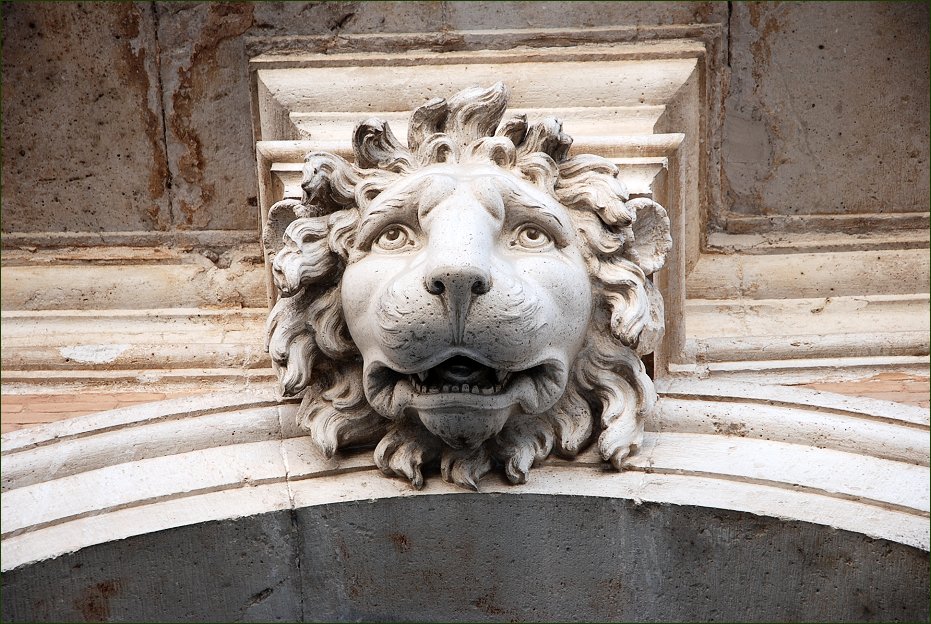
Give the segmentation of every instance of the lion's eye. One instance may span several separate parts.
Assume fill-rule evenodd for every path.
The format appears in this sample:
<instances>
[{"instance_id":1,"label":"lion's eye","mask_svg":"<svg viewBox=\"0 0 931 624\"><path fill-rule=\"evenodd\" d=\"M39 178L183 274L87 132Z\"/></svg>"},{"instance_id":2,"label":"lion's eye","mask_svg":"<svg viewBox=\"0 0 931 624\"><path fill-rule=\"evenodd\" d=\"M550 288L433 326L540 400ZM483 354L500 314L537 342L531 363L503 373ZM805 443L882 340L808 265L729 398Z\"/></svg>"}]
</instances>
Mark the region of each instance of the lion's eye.
<instances>
[{"instance_id":1,"label":"lion's eye","mask_svg":"<svg viewBox=\"0 0 931 624\"><path fill-rule=\"evenodd\" d=\"M512 244L526 249L537 250L543 249L553 244L551 237L545 231L535 225L526 224L517 229L515 240Z\"/></svg>"},{"instance_id":2,"label":"lion's eye","mask_svg":"<svg viewBox=\"0 0 931 624\"><path fill-rule=\"evenodd\" d=\"M392 225L382 231L375 241L372 247L385 251L397 251L402 249L407 246L413 245L414 241L413 236L406 227L398 225Z\"/></svg>"}]
</instances>

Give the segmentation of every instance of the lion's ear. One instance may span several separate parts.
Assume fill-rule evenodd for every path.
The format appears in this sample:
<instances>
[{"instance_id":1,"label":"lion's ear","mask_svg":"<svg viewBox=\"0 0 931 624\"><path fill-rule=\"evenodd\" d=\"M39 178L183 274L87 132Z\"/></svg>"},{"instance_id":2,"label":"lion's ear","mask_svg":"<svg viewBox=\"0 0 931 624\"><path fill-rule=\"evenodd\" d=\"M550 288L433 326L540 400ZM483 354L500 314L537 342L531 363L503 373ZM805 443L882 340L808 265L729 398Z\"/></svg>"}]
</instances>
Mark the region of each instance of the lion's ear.
<instances>
[{"instance_id":1,"label":"lion's ear","mask_svg":"<svg viewBox=\"0 0 931 624\"><path fill-rule=\"evenodd\" d=\"M290 224L299 217L305 216L306 206L301 202L295 199L285 199L276 203L270 208L262 236L266 258L271 262L284 245L284 234Z\"/></svg>"},{"instance_id":2,"label":"lion's ear","mask_svg":"<svg viewBox=\"0 0 931 624\"><path fill-rule=\"evenodd\" d=\"M665 329L665 318L664 303L661 292L648 278L644 283L644 288L648 301L648 311L644 319L644 324L639 336L636 348L638 354L642 356L654 352L662 339Z\"/></svg>"},{"instance_id":3,"label":"lion's ear","mask_svg":"<svg viewBox=\"0 0 931 624\"><path fill-rule=\"evenodd\" d=\"M666 210L659 204L647 198L637 198L626 202L626 206L634 217L632 228L634 239L624 253L640 267L645 275L649 275L662 268L672 244L669 219Z\"/></svg>"}]
</instances>

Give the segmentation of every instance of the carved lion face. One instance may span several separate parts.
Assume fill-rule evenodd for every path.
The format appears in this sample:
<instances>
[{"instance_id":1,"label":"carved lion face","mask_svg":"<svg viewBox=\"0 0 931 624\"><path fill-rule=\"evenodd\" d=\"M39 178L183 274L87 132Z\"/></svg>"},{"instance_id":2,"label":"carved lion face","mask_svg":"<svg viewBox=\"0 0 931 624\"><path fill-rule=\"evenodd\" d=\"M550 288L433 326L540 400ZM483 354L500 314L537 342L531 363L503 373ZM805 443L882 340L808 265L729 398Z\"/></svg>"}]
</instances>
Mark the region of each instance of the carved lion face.
<instances>
[{"instance_id":1,"label":"carved lion face","mask_svg":"<svg viewBox=\"0 0 931 624\"><path fill-rule=\"evenodd\" d=\"M326 152L309 154L304 168L303 201L282 200L270 210L264 240L281 297L269 317L269 349L285 395L305 394L297 419L328 457L340 447L376 442L375 461L385 474L402 476L421 488L423 467L438 459L444 479L474 488L483 474L499 463L512 483L524 482L531 467L554 451L573 457L599 429L598 444L603 457L618 467L641 441L643 417L656 396L638 355L651 351L662 332L662 300L647 276L660 268L671 243L665 210L648 199L629 200L612 162L590 155L567 157L571 141L554 118L530 125L522 116L501 123L508 91L500 84L488 89L469 89L447 100L431 100L412 113L407 147L401 145L384 122L371 119L358 125L354 137L355 165Z\"/></svg>"},{"instance_id":2,"label":"carved lion face","mask_svg":"<svg viewBox=\"0 0 931 624\"><path fill-rule=\"evenodd\" d=\"M342 301L349 331L363 358L363 383L366 397L375 410L389 419L416 418L452 448L475 448L501 431L508 418L548 411L564 394L569 376L588 329L591 307L590 280L567 209L532 185L493 165L433 165L388 187L362 213L360 227L342 279Z\"/></svg>"}]
</instances>

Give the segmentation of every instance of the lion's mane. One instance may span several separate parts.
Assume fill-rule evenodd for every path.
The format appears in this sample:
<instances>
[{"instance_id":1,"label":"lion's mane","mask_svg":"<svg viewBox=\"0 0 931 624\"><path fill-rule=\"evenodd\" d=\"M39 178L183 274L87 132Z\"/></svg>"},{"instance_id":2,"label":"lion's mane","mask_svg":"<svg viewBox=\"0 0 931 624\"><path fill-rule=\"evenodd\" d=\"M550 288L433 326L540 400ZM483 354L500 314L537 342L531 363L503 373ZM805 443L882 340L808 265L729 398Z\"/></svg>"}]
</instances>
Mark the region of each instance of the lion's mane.
<instances>
[{"instance_id":1,"label":"lion's mane","mask_svg":"<svg viewBox=\"0 0 931 624\"><path fill-rule=\"evenodd\" d=\"M303 171L303 201L285 200L272 207L264 237L267 253L274 255L273 278L281 296L269 316L266 343L284 396L304 395L296 419L328 458L339 448L377 442L374 461L385 474L407 477L418 488L423 486L422 467L439 459L443 479L474 489L482 476L499 463L512 483L524 483L531 467L553 452L573 458L593 437L594 423L598 421L600 455L620 470L624 459L642 442L644 416L655 404L655 390L639 356L651 352L663 333L663 302L648 276L661 267L670 245L668 218L662 207L647 199L629 199L614 163L594 155L567 156L572 141L556 118L530 123L523 114L501 122L509 96L501 83L491 87L466 89L448 100L432 99L412 112L406 148L395 138L386 122L373 118L358 124L353 135L354 165L334 154L317 152L307 155ZM477 448L463 451L450 448L414 420L389 421L371 409L363 393L362 359L349 334L341 307L340 284L343 270L354 252L353 241L362 209L391 184L430 164L491 162L547 191L567 208L578 231L595 298L590 329L562 399L546 414L510 418L500 433Z\"/></svg>"}]
</instances>

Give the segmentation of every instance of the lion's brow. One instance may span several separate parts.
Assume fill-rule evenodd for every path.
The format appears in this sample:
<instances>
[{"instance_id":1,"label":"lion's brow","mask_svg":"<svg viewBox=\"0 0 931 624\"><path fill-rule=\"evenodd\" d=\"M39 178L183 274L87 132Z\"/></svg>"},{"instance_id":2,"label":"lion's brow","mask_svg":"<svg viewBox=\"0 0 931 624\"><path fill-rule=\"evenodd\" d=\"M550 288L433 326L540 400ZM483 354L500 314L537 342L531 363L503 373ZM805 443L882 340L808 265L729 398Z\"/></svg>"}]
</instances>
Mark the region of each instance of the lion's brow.
<instances>
[{"instance_id":1,"label":"lion's brow","mask_svg":"<svg viewBox=\"0 0 931 624\"><path fill-rule=\"evenodd\" d=\"M397 219L403 215L416 214L417 207L416 202L411 201L412 192L404 192L392 197L381 201L374 207L370 207L362 213L362 224L358 232L357 244L363 245L370 237L375 235L384 225L386 221Z\"/></svg>"},{"instance_id":2,"label":"lion's brow","mask_svg":"<svg viewBox=\"0 0 931 624\"><path fill-rule=\"evenodd\" d=\"M397 197L382 202L375 208L369 211L364 215L367 217L379 216L396 212L400 210L410 209L410 205L407 201L408 197Z\"/></svg>"},{"instance_id":3,"label":"lion's brow","mask_svg":"<svg viewBox=\"0 0 931 624\"><path fill-rule=\"evenodd\" d=\"M383 200L379 199L375 207L364 211L362 217L366 220L372 217L378 217L386 215L392 215L399 212L415 210L422 199L425 192L429 190L430 178L422 179L416 178L405 187L397 191L394 195Z\"/></svg>"},{"instance_id":4,"label":"lion's brow","mask_svg":"<svg viewBox=\"0 0 931 624\"><path fill-rule=\"evenodd\" d=\"M559 212L551 207L551 199L542 197L538 198L523 193L516 189L512 189L506 201L511 208L518 212L522 212L525 214L534 214L541 218L553 228L558 228L560 234L564 237L571 229L565 219Z\"/></svg>"}]
</instances>

